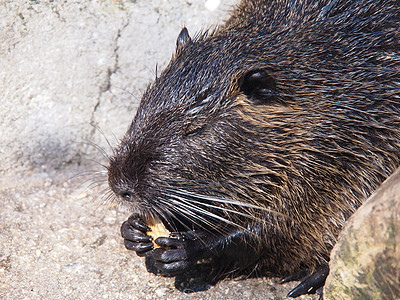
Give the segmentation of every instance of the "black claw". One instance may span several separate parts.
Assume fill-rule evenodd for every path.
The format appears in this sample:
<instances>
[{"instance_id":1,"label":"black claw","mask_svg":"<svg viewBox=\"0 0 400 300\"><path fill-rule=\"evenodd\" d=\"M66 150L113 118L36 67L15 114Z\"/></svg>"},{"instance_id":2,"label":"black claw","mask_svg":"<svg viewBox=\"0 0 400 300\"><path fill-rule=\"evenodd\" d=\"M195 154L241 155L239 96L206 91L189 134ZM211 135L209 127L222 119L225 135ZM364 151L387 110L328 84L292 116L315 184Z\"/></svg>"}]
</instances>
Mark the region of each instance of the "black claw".
<instances>
[{"instance_id":1,"label":"black claw","mask_svg":"<svg viewBox=\"0 0 400 300\"><path fill-rule=\"evenodd\" d=\"M282 279L281 280L279 283L282 284L294 281L300 281L306 277L308 273L308 271L306 270L302 270L302 271L295 273Z\"/></svg>"},{"instance_id":2,"label":"black claw","mask_svg":"<svg viewBox=\"0 0 400 300\"><path fill-rule=\"evenodd\" d=\"M139 243L125 239L124 242L126 249L136 251L139 256L144 256L144 254L144 253L149 251L153 249L153 244L151 243ZM143 255L141 255L142 253Z\"/></svg>"},{"instance_id":3,"label":"black claw","mask_svg":"<svg viewBox=\"0 0 400 300\"><path fill-rule=\"evenodd\" d=\"M146 232L150 230L150 226L149 228L137 215L132 215L128 218L127 223L128 223L133 227L138 230L142 232Z\"/></svg>"},{"instance_id":4,"label":"black claw","mask_svg":"<svg viewBox=\"0 0 400 300\"><path fill-rule=\"evenodd\" d=\"M125 221L121 227L121 234L123 238L127 240L132 241L139 243L151 243L151 237L142 232L137 230L130 225L126 222Z\"/></svg>"},{"instance_id":5,"label":"black claw","mask_svg":"<svg viewBox=\"0 0 400 300\"><path fill-rule=\"evenodd\" d=\"M183 249L175 250L166 250L159 248L154 250L152 254L156 261L167 264L170 263L187 260L188 259L187 254Z\"/></svg>"},{"instance_id":6,"label":"black claw","mask_svg":"<svg viewBox=\"0 0 400 300\"><path fill-rule=\"evenodd\" d=\"M156 267L155 266L155 262L153 257L151 256L146 256L145 262L146 268L149 273L152 273L156 275L158 275L162 272Z\"/></svg>"},{"instance_id":7,"label":"black claw","mask_svg":"<svg viewBox=\"0 0 400 300\"><path fill-rule=\"evenodd\" d=\"M152 238L146 234L148 227L143 222L137 215L132 215L129 219L122 224L121 229L121 234L124 239L125 246L128 250L132 250L136 252L138 256L147 256L153 248Z\"/></svg>"},{"instance_id":8,"label":"black claw","mask_svg":"<svg viewBox=\"0 0 400 300\"><path fill-rule=\"evenodd\" d=\"M319 288L316 292L316 294L320 295L319 296L319 300L323 300L323 286Z\"/></svg>"},{"instance_id":9,"label":"black claw","mask_svg":"<svg viewBox=\"0 0 400 300\"><path fill-rule=\"evenodd\" d=\"M161 269L161 273L171 276L174 276L187 270L191 264L189 262L185 261L181 261L165 264L160 263L157 261L155 261L155 265L160 271Z\"/></svg>"},{"instance_id":10,"label":"black claw","mask_svg":"<svg viewBox=\"0 0 400 300\"><path fill-rule=\"evenodd\" d=\"M328 277L329 271L329 267L327 264L323 264L313 273L307 277L297 286L292 290L289 292L288 297L293 297L293 298L306 294L313 294L320 290L323 286L324 286L327 275Z\"/></svg>"},{"instance_id":11,"label":"black claw","mask_svg":"<svg viewBox=\"0 0 400 300\"><path fill-rule=\"evenodd\" d=\"M175 249L180 248L184 246L183 240L176 238L162 237L160 237L155 240L156 244L164 248L170 248Z\"/></svg>"}]
</instances>

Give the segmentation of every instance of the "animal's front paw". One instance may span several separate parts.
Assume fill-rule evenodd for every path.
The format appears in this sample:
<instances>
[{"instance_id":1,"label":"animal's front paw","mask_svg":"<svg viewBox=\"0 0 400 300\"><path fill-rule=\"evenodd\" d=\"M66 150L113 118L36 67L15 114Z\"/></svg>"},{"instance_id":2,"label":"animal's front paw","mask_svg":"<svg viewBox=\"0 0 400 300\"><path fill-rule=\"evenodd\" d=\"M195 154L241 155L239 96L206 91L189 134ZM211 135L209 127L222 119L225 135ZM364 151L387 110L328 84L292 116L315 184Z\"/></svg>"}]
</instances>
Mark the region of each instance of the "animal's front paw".
<instances>
[{"instance_id":1,"label":"animal's front paw","mask_svg":"<svg viewBox=\"0 0 400 300\"><path fill-rule=\"evenodd\" d=\"M154 266L163 274L171 276L174 276L188 270L202 255L204 251L204 247L200 240L191 232L187 232L183 233L172 233L170 237L161 237L156 239L155 243L162 247L160 248L156 248L150 253L154 260Z\"/></svg>"},{"instance_id":2,"label":"animal's front paw","mask_svg":"<svg viewBox=\"0 0 400 300\"><path fill-rule=\"evenodd\" d=\"M140 219L138 215L132 215L129 219L122 224L121 229L121 234L124 239L125 246L128 250L132 250L136 252L140 256L147 256L153 248L152 238L145 233L151 229Z\"/></svg>"}]
</instances>

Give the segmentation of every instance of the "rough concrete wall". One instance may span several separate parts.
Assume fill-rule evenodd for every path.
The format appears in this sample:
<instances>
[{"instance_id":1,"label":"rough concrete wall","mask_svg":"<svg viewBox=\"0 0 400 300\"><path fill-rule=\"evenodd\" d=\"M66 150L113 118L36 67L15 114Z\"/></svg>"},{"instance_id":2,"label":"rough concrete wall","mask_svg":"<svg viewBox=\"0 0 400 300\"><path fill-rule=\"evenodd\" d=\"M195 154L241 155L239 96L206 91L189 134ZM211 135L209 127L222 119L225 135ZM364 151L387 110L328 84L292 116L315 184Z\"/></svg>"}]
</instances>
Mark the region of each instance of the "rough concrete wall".
<instances>
[{"instance_id":1,"label":"rough concrete wall","mask_svg":"<svg viewBox=\"0 0 400 300\"><path fill-rule=\"evenodd\" d=\"M166 65L174 50L176 38L182 26L187 25L192 35L202 27L221 21L223 15L234 1L227 1L213 12L207 9L202 1L37 1L21 1L0 1L0 141L0 171L3 173L23 167L36 169L59 168L71 163L81 163L83 159L94 158L99 159L99 153L92 144L93 143L110 152L106 138L113 144L122 136L133 117L142 92L155 75L155 65L159 63L159 69Z\"/></svg>"}]
</instances>

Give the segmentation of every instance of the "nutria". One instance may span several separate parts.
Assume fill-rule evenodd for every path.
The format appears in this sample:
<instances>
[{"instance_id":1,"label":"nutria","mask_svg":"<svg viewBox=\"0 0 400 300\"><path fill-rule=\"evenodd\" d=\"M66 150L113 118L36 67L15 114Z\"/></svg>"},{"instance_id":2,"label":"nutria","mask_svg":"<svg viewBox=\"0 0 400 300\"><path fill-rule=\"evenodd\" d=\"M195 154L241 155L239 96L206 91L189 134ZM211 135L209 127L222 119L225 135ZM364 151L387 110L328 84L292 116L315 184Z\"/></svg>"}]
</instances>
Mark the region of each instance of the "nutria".
<instances>
[{"instance_id":1,"label":"nutria","mask_svg":"<svg viewBox=\"0 0 400 300\"><path fill-rule=\"evenodd\" d=\"M144 94L133 122L110 160L108 171L111 190L131 209L132 215L121 227L126 247L145 257L148 270L154 273L176 276L203 263L211 267L213 278L250 274L301 279L302 283L291 292L290 296L314 292L322 287L328 272L329 254L345 221L376 188L400 165L400 2L391 0L264 0L245 0L237 7L224 25L191 38L185 28L178 37L176 53L167 67L149 86ZM154 249L146 219L160 218L172 236L159 238L155 241L161 248Z\"/></svg>"}]
</instances>

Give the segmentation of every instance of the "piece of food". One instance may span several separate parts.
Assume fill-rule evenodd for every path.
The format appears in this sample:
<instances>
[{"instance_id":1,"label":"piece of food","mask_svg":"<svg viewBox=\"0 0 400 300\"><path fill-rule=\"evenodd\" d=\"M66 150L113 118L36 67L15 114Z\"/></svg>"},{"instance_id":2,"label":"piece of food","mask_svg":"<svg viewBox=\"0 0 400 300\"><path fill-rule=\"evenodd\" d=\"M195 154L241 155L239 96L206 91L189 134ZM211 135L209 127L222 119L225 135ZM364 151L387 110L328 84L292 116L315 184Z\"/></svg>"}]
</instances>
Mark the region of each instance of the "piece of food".
<instances>
[{"instance_id":1,"label":"piece of food","mask_svg":"<svg viewBox=\"0 0 400 300\"><path fill-rule=\"evenodd\" d=\"M162 247L158 245L154 242L158 237L169 237L170 233L164 225L161 220L155 217L155 218L146 220L146 224L150 227L151 230L147 232L147 235L151 236L153 238L153 242L154 248L158 248Z\"/></svg>"}]
</instances>

